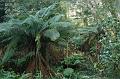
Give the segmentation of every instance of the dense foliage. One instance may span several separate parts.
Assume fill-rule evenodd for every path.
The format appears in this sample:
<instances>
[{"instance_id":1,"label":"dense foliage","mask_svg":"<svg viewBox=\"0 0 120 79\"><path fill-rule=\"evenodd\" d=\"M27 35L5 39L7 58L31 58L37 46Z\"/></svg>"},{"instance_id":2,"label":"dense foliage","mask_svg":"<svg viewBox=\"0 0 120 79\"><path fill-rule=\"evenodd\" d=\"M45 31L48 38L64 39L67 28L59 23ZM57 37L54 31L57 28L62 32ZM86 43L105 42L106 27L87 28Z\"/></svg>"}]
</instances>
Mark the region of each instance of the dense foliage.
<instances>
[{"instance_id":1,"label":"dense foliage","mask_svg":"<svg viewBox=\"0 0 120 79\"><path fill-rule=\"evenodd\" d=\"M28 0L15 0L14 4L10 12L8 13L5 7L6 6L2 7L2 11L7 13L3 15L0 15L1 22L0 25L0 79L100 79L98 78L107 79L119 79L120 77L120 28L119 5L119 0L85 0L45 0ZM6 4L8 2L1 2Z\"/></svg>"}]
</instances>

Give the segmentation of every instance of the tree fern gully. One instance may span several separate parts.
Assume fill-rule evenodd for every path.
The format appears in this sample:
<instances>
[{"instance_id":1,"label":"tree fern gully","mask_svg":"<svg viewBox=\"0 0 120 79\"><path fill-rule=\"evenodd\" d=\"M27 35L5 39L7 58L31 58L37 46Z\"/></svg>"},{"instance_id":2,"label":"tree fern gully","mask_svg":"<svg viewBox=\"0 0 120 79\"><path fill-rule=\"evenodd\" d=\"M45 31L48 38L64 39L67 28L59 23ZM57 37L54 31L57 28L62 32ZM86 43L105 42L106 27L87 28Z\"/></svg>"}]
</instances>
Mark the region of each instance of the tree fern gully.
<instances>
[{"instance_id":1,"label":"tree fern gully","mask_svg":"<svg viewBox=\"0 0 120 79\"><path fill-rule=\"evenodd\" d=\"M69 31L73 29L73 27L72 23L68 21L64 14L61 14L60 7L59 3L56 3L52 5L43 9L38 11L35 15L31 15L25 19L24 20L14 19L14 18L5 23L1 23L0 26L0 44L4 46L5 49L1 58L1 62L0 64L6 68L9 67L8 63L13 64L14 62L14 67L16 71L17 67L20 67L20 70L22 67L26 68L22 71L31 72L35 72L35 70L41 70L44 76L50 76L55 74L50 67L47 61L50 58L46 58L46 55L48 55L46 51L47 50L46 47L49 42L57 43L57 42L67 38L67 36L63 34L68 34L73 33Z\"/></svg>"}]
</instances>

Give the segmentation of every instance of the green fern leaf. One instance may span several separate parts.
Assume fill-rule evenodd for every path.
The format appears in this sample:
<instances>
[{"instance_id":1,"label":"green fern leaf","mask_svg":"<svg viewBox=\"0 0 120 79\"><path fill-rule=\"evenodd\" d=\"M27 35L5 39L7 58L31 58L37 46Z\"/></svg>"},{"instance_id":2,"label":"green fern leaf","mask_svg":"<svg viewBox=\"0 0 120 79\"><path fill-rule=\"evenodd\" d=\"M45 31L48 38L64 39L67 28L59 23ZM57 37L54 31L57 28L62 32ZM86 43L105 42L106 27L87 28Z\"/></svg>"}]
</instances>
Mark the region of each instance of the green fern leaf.
<instances>
[{"instance_id":1,"label":"green fern leaf","mask_svg":"<svg viewBox=\"0 0 120 79\"><path fill-rule=\"evenodd\" d=\"M49 29L44 32L44 36L45 36L51 39L51 41L53 41L57 40L60 36L60 34L57 30L53 29Z\"/></svg>"}]
</instances>

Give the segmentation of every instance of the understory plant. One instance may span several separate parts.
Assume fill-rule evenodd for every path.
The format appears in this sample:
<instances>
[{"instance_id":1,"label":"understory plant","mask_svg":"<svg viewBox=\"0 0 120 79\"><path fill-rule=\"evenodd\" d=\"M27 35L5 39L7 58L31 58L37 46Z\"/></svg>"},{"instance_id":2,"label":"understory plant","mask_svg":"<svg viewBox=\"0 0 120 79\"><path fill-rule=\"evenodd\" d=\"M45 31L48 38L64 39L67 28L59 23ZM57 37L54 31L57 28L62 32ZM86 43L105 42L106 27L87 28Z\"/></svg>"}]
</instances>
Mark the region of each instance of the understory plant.
<instances>
[{"instance_id":1,"label":"understory plant","mask_svg":"<svg viewBox=\"0 0 120 79\"><path fill-rule=\"evenodd\" d=\"M101 24L106 31L106 34L104 38L100 40L102 41L101 42L103 45L101 52L100 59L100 63L102 63L98 65L98 69L102 71L102 75L107 76L111 76L113 78L117 78L115 79L119 78L120 72L120 61L119 63L120 57L120 51L119 53L120 49L120 39L119 35L120 31L120 26L119 28L120 24L119 19L111 17L109 17L105 19L101 22Z\"/></svg>"}]
</instances>

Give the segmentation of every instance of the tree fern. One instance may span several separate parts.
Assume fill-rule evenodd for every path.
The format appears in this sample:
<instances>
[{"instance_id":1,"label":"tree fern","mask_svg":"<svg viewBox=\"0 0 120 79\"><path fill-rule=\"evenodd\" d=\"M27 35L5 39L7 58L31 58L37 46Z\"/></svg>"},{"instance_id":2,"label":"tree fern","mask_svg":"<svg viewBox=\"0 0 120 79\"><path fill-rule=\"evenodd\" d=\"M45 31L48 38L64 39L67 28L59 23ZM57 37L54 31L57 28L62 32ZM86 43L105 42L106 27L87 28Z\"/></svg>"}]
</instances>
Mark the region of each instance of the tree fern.
<instances>
[{"instance_id":1,"label":"tree fern","mask_svg":"<svg viewBox=\"0 0 120 79\"><path fill-rule=\"evenodd\" d=\"M64 37L63 39L67 38L67 35L72 32L69 31L72 30L73 26L67 19L66 20L64 14L60 14L60 13L61 12L57 11L59 7L58 8L58 4L54 4L35 13L37 14L34 15L30 15L30 16L23 20L16 19L12 19L9 21L5 23L0 24L0 44L3 44L3 42L7 42L8 43L7 48L2 59L2 64L6 63L7 62L13 57L14 57L17 51L15 51L21 48L17 48L21 46L21 45L25 47L26 41L29 47L29 40L33 40L33 41L36 45L37 46L33 48L35 49L39 49L40 45L40 40L42 35L43 36L48 38L52 41L56 41L57 39L61 39L61 37ZM24 55L21 59L23 62L26 58ZM6 45L5 43L4 47ZM34 49L33 51L35 51ZM65 36L64 35L65 33Z\"/></svg>"}]
</instances>

